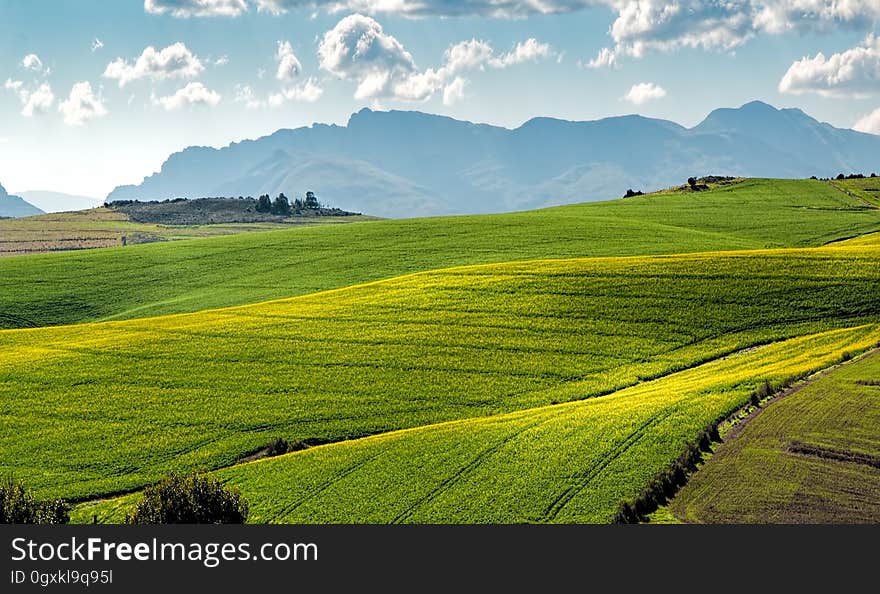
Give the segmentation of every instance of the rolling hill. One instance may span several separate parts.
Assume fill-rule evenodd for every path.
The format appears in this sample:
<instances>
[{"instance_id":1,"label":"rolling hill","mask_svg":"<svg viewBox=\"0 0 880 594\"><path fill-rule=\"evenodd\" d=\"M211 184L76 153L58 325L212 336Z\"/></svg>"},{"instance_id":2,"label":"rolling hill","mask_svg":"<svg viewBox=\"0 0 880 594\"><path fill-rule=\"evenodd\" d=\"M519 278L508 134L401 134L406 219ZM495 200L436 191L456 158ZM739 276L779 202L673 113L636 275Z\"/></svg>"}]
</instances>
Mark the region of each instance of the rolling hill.
<instances>
[{"instance_id":1,"label":"rolling hill","mask_svg":"<svg viewBox=\"0 0 880 594\"><path fill-rule=\"evenodd\" d=\"M748 180L702 192L680 190L622 200L568 206L513 214L367 222L320 228L313 228L83 252L0 259L0 327L42 326L100 320L133 318L244 304L331 289L436 268L524 259L635 255L779 247L815 246L880 229L880 210L861 196L829 183L810 180Z\"/></svg>"},{"instance_id":2,"label":"rolling hill","mask_svg":"<svg viewBox=\"0 0 880 594\"><path fill-rule=\"evenodd\" d=\"M70 497L92 497L143 486L172 470L203 470L229 465L261 449L276 435L292 441L336 441L459 419L480 417L603 395L727 357L748 348L838 329L846 331L821 335L819 351L810 347L776 362L773 381L877 341L880 280L877 247L855 247L729 252L673 256L532 261L441 270L263 304L159 318L0 332L0 464L45 493ZM734 391L708 413L714 419L747 394L762 370L748 366L744 376L713 374L713 381ZM668 448L681 448L681 435L673 432ZM645 439L666 440L666 433L649 433Z\"/></svg>"},{"instance_id":3,"label":"rolling hill","mask_svg":"<svg viewBox=\"0 0 880 594\"><path fill-rule=\"evenodd\" d=\"M3 186L0 184L0 217L7 218L26 217L36 215L43 214L43 211L29 203L19 196L9 195Z\"/></svg>"},{"instance_id":4,"label":"rolling hill","mask_svg":"<svg viewBox=\"0 0 880 594\"><path fill-rule=\"evenodd\" d=\"M672 502L669 510L684 521L708 523L876 523L880 513L880 441L876 432L880 419L880 356L874 354L841 367L774 403L743 428L741 434L723 444Z\"/></svg>"},{"instance_id":5,"label":"rolling hill","mask_svg":"<svg viewBox=\"0 0 880 594\"><path fill-rule=\"evenodd\" d=\"M868 172L880 168L880 137L832 127L796 109L779 109L756 101L735 109L718 109L691 130L674 123L632 115L582 123L537 117L512 130L416 112L376 112L366 109L352 115L346 127L320 124L293 130L280 130L269 136L232 144L224 148L192 147L171 155L158 172L146 178L140 185L116 187L107 200L148 200L215 195L293 194L312 189L335 207L387 217L405 217L444 214L488 213L536 208L582 201L585 197L608 198L622 195L627 188L655 190L678 183L692 175L708 172L735 176L804 178L813 175L827 177L842 172Z\"/></svg>"}]
</instances>

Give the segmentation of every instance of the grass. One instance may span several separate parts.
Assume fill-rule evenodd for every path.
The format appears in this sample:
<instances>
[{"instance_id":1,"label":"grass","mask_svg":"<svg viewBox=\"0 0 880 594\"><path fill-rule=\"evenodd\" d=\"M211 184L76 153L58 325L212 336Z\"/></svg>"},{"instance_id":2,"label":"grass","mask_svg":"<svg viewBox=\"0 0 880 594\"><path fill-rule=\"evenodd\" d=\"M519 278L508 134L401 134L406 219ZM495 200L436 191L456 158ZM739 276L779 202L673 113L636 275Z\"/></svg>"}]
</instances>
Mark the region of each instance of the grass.
<instances>
[{"instance_id":1,"label":"grass","mask_svg":"<svg viewBox=\"0 0 880 594\"><path fill-rule=\"evenodd\" d=\"M485 416L600 395L709 361L747 347L807 334L876 321L880 313L878 248L835 248L699 254L674 256L538 261L441 270L325 293L236 308L141 320L0 332L0 463L42 494L82 498L142 487L172 470L212 469L231 464L264 446L271 438L339 440L463 418Z\"/></svg>"},{"instance_id":2,"label":"grass","mask_svg":"<svg viewBox=\"0 0 880 594\"><path fill-rule=\"evenodd\" d=\"M749 180L703 192L670 193L512 214L371 222L96 250L0 259L0 328L56 325L100 320L127 319L231 306L316 292L426 270L465 265L527 259L634 255L820 245L880 229L880 211L827 183L808 180Z\"/></svg>"},{"instance_id":3,"label":"grass","mask_svg":"<svg viewBox=\"0 0 880 594\"><path fill-rule=\"evenodd\" d=\"M683 521L710 523L877 523L880 519L880 454L880 437L877 432L880 421L880 388L870 382L880 380L880 356L874 354L839 368L792 394L771 404L735 437L722 445L670 504L669 511Z\"/></svg>"},{"instance_id":4,"label":"grass","mask_svg":"<svg viewBox=\"0 0 880 594\"><path fill-rule=\"evenodd\" d=\"M216 476L239 489L250 504L252 523L533 523L601 523L611 521L619 501L632 499L649 479L669 463L706 427L748 401L750 392L764 379L778 383L839 361L844 352L865 349L880 338L880 326L870 325L796 338L704 364L600 398L400 431L350 442L329 445L224 469ZM131 495L125 498L86 504L74 511L76 521L118 522L138 496ZM572 388L563 385L559 396L569 396Z\"/></svg>"},{"instance_id":5,"label":"grass","mask_svg":"<svg viewBox=\"0 0 880 594\"><path fill-rule=\"evenodd\" d=\"M152 242L222 236L250 232L289 229L294 225L317 225L368 220L368 217L334 217L302 219L293 218L283 223L251 223L199 225L160 225L132 222L124 213L105 208L98 208L88 210L49 214L23 218L0 220L0 258L48 252L69 251L122 246L124 236L127 246Z\"/></svg>"}]
</instances>

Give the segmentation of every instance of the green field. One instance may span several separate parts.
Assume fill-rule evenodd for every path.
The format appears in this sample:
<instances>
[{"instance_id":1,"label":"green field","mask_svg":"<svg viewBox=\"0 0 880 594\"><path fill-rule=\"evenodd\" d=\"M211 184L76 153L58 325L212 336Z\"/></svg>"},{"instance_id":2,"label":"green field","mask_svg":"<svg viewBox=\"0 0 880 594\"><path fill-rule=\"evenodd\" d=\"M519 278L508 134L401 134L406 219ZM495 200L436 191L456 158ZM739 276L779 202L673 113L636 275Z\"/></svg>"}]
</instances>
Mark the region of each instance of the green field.
<instances>
[{"instance_id":1,"label":"green field","mask_svg":"<svg viewBox=\"0 0 880 594\"><path fill-rule=\"evenodd\" d=\"M252 523L521 523L525 522L608 523L621 500L631 500L654 475L663 469L706 427L748 401L750 393L762 379L779 383L838 362L844 352L856 352L875 344L880 336L880 326L872 325L792 339L705 364L601 398L401 431L351 442L328 445L218 471L218 477L240 489L251 505ZM78 521L120 522L137 496L82 505L73 516ZM572 385L557 390L561 399L578 393Z\"/></svg>"},{"instance_id":2,"label":"green field","mask_svg":"<svg viewBox=\"0 0 880 594\"><path fill-rule=\"evenodd\" d=\"M745 427L740 435L723 445L670 504L670 511L683 521L711 523L876 523L880 517L880 379L880 356L875 354L842 367L772 404Z\"/></svg>"},{"instance_id":3,"label":"green field","mask_svg":"<svg viewBox=\"0 0 880 594\"><path fill-rule=\"evenodd\" d=\"M124 213L102 207L88 210L48 214L29 217L0 220L0 257L29 255L41 253L115 247L156 242L164 241L232 235L249 232L289 229L293 226L306 226L351 222L370 219L366 217L333 217L291 218L282 223L241 223L190 225L164 225L133 222Z\"/></svg>"},{"instance_id":4,"label":"green field","mask_svg":"<svg viewBox=\"0 0 880 594\"><path fill-rule=\"evenodd\" d=\"M833 328L850 327L875 321L880 313L878 248L828 248L647 257L524 262L437 271L325 293L250 306L160 318L0 332L1 462L43 493L83 498L143 486L169 471L214 468L234 463L278 435L292 440L314 438L337 440L444 421L492 414L603 394L756 345ZM47 461L46 452L65 452Z\"/></svg>"},{"instance_id":5,"label":"green field","mask_svg":"<svg viewBox=\"0 0 880 594\"><path fill-rule=\"evenodd\" d=\"M632 499L707 427L742 406L764 380L780 385L875 346L880 336L880 211L849 189L818 181L748 180L702 192L669 192L623 200L503 215L357 223L0 260L0 317L11 329L0 331L0 469L24 480L39 496L91 500L142 488L172 471L212 471L244 492L256 522L607 522L621 501ZM117 520L135 496L81 504L75 518ZM328 444L285 456L245 464L275 438Z\"/></svg>"},{"instance_id":6,"label":"green field","mask_svg":"<svg viewBox=\"0 0 880 594\"><path fill-rule=\"evenodd\" d=\"M118 248L0 259L0 328L40 326L189 312L300 295L426 270L463 265L529 259L654 254L781 247L814 246L880 229L880 211L824 181L749 180L700 193L668 193L607 202L583 204L514 214L371 222Z\"/></svg>"}]
</instances>

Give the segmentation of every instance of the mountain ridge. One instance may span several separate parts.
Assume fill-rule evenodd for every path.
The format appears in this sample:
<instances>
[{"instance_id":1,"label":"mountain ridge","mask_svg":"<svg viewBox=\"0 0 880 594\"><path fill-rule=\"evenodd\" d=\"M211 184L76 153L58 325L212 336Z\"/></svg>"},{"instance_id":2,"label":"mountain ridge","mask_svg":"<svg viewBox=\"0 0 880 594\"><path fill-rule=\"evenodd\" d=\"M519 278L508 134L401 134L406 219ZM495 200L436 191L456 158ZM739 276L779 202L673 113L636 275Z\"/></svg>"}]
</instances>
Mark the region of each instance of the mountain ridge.
<instances>
[{"instance_id":1,"label":"mountain ridge","mask_svg":"<svg viewBox=\"0 0 880 594\"><path fill-rule=\"evenodd\" d=\"M5 218L14 218L31 216L45 214L44 211L31 204L19 196L9 194L4 187L0 183L0 217Z\"/></svg>"},{"instance_id":2,"label":"mountain ridge","mask_svg":"<svg viewBox=\"0 0 880 594\"><path fill-rule=\"evenodd\" d=\"M711 174L756 177L804 177L880 169L880 137L839 128L818 121L796 108L779 109L757 100L736 108L718 108L691 129L671 121L632 114L587 121L575 121L538 116L513 129L414 111L374 111L366 107L352 114L345 126L318 123L294 129L283 128L260 138L236 142L222 148L191 147L170 155L161 168L138 185L117 187L107 200L139 199L147 200L218 195L296 194L313 189L324 202L343 209L390 217L501 212L616 197L631 188L649 191L677 184L691 175Z\"/></svg>"}]
</instances>

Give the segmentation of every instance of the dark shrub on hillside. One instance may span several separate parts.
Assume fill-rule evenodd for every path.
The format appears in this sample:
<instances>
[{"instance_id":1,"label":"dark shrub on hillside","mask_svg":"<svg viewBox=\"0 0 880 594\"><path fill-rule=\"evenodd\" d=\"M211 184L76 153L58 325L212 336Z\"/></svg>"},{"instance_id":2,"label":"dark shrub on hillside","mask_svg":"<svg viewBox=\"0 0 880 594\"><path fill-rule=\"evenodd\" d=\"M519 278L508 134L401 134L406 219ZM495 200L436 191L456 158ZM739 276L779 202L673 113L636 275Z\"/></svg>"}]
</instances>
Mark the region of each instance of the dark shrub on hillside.
<instances>
[{"instance_id":1,"label":"dark shrub on hillside","mask_svg":"<svg viewBox=\"0 0 880 594\"><path fill-rule=\"evenodd\" d=\"M279 456L294 451L290 443L285 439L281 437L277 437L270 441L266 448L266 456L272 457L273 456Z\"/></svg>"},{"instance_id":2,"label":"dark shrub on hillside","mask_svg":"<svg viewBox=\"0 0 880 594\"><path fill-rule=\"evenodd\" d=\"M37 501L32 494L26 490L23 484L9 477L0 482L0 524L65 524L69 521L68 506L63 500L45 501Z\"/></svg>"},{"instance_id":3,"label":"dark shrub on hillside","mask_svg":"<svg viewBox=\"0 0 880 594\"><path fill-rule=\"evenodd\" d=\"M244 524L248 515L248 505L237 490L227 489L217 480L210 477L193 474L185 476L173 474L161 482L145 489L143 498L138 504L132 514L126 516L126 524Z\"/></svg>"}]
</instances>

